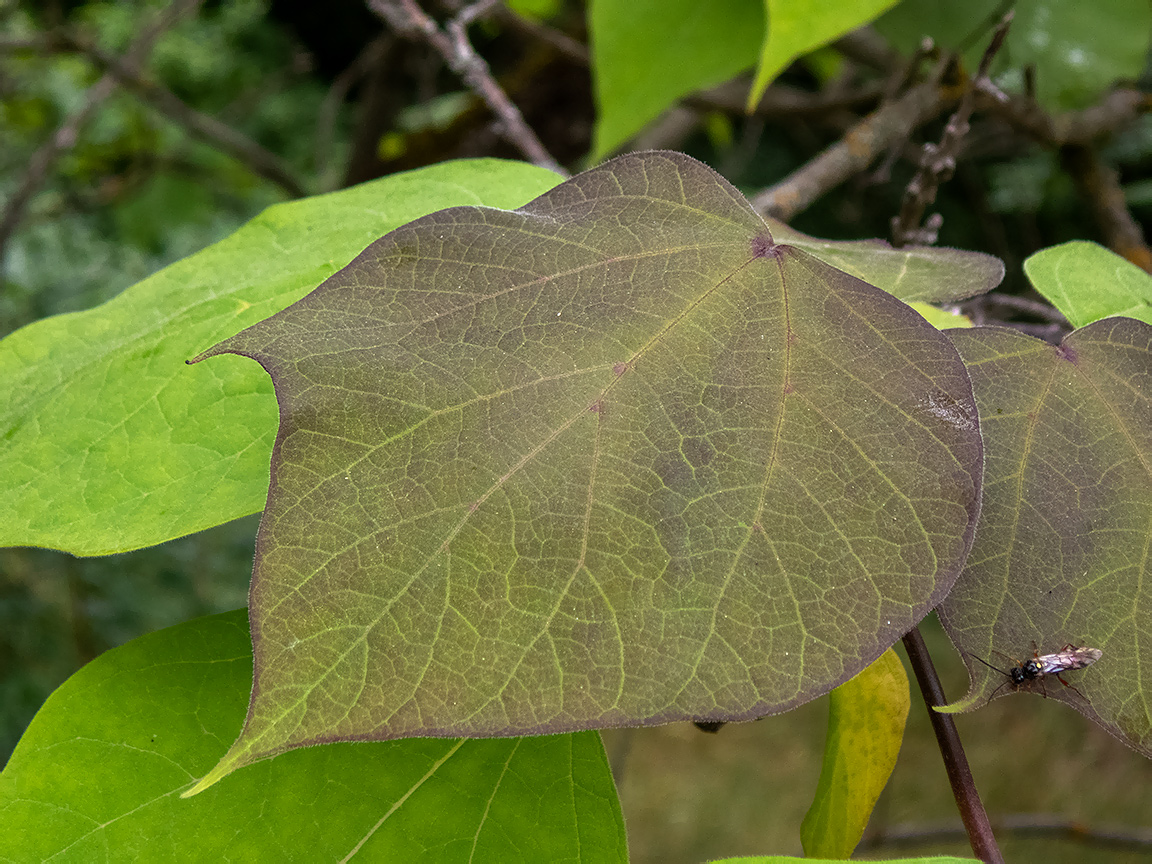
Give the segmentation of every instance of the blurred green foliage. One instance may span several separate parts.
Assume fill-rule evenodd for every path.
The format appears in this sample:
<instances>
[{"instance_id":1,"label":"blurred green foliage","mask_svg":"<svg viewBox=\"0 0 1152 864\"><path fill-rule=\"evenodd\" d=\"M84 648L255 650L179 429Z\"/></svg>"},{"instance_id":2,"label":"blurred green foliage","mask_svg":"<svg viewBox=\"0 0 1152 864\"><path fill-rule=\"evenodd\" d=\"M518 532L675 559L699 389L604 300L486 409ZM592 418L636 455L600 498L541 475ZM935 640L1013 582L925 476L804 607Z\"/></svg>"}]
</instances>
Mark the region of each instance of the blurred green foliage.
<instances>
[{"instance_id":1,"label":"blurred green foliage","mask_svg":"<svg viewBox=\"0 0 1152 864\"><path fill-rule=\"evenodd\" d=\"M191 139L186 131L136 97L120 90L105 101L40 187L9 246L0 293L0 335L39 317L94 306L161 267L227 235L266 206L286 197L283 191L209 145ZM311 74L309 56L268 15L267 4L258 0L233 0L209 5L159 37L152 55L149 74L194 109L216 117L285 159L303 177L315 174L312 130L326 87ZM0 195L6 198L20 181L33 153L71 113L79 109L100 72L82 56L61 51L22 51L1 56L4 89L0 104ZM166 3L151 2L94 2L75 7L67 24L106 52L118 54ZM3 23L9 37L37 39L49 10L28 3L9 11Z\"/></svg>"}]
</instances>

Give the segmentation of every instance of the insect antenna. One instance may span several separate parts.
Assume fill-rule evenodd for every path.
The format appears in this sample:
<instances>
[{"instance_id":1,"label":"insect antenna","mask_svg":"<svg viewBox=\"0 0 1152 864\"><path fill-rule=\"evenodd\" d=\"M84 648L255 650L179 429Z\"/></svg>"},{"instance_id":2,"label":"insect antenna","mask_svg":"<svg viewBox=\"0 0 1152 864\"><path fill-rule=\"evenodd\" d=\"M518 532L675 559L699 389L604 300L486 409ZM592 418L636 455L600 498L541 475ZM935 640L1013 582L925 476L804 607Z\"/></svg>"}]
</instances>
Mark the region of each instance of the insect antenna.
<instances>
[{"instance_id":1,"label":"insect antenna","mask_svg":"<svg viewBox=\"0 0 1152 864\"><path fill-rule=\"evenodd\" d=\"M1012 674L989 663L982 658L965 650L964 654L978 661L994 671L1004 675L1007 680L992 691L988 698L988 702L991 702L1000 689L1007 685L1011 684L1015 687L1019 686Z\"/></svg>"}]
</instances>

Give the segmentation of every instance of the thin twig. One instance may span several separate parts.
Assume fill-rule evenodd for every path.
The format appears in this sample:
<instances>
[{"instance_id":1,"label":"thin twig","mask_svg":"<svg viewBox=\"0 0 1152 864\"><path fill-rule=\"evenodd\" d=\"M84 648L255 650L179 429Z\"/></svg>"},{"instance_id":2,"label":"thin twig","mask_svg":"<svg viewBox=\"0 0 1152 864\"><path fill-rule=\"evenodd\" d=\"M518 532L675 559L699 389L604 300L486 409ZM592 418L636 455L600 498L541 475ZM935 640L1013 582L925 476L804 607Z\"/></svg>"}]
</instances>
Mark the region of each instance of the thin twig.
<instances>
[{"instance_id":1,"label":"thin twig","mask_svg":"<svg viewBox=\"0 0 1152 864\"><path fill-rule=\"evenodd\" d=\"M768 87L752 113L764 117L797 117L828 114L849 109L858 109L874 106L883 96L883 84L877 80L852 89L833 92L823 91L811 92L775 83ZM721 110L740 115L745 114L748 88L747 79L739 78L687 97L682 101L689 107L706 110Z\"/></svg>"},{"instance_id":2,"label":"thin twig","mask_svg":"<svg viewBox=\"0 0 1152 864\"><path fill-rule=\"evenodd\" d=\"M1087 145L1109 136L1129 124L1142 114L1152 111L1152 95L1132 87L1121 87L1107 94L1098 104L1082 110L1068 112L1054 116L1047 113L1032 99L1026 95L1008 95L1006 99L983 93L976 93L978 110L1003 119L1014 128L1046 146L1057 147L1072 144Z\"/></svg>"},{"instance_id":3,"label":"thin twig","mask_svg":"<svg viewBox=\"0 0 1152 864\"><path fill-rule=\"evenodd\" d=\"M892 243L897 247L915 243L929 245L935 243L942 223L942 217L935 213L922 225L926 208L934 202L939 185L952 177L962 142L969 129L969 121L976 104L976 91L997 92L987 75L992 61L1004 42L1014 13L1010 11L1002 20L982 58L977 75L966 90L956 110L949 119L938 145L924 144L919 167L906 189L899 212L891 221Z\"/></svg>"},{"instance_id":4,"label":"thin twig","mask_svg":"<svg viewBox=\"0 0 1152 864\"><path fill-rule=\"evenodd\" d=\"M1127 850L1146 853L1152 845L1152 829L1115 826L1091 826L1062 816L1039 814L1018 814L995 819L996 829L1004 834L1068 841L1094 847ZM916 825L895 825L881 830L865 832L857 851L894 846L913 846L931 843L955 842L966 837L963 825L951 823Z\"/></svg>"},{"instance_id":5,"label":"thin twig","mask_svg":"<svg viewBox=\"0 0 1152 864\"><path fill-rule=\"evenodd\" d=\"M1072 177L1081 195L1087 203L1101 231L1106 244L1110 249L1148 272L1152 273L1152 252L1149 248L1142 229L1129 210L1117 171L1102 160L1093 148L1080 145L1071 145L1062 149L1061 154L1064 167Z\"/></svg>"},{"instance_id":6,"label":"thin twig","mask_svg":"<svg viewBox=\"0 0 1152 864\"><path fill-rule=\"evenodd\" d=\"M115 90L117 77L107 71L86 93L84 103L63 122L49 140L42 144L33 155L20 183L6 204L0 220L0 270L2 268L8 242L22 218L26 208L35 193L46 180L57 159L75 145L81 130L98 108ZM149 24L131 44L125 55L129 63L140 63L147 57L158 38L184 15L199 6L200 0L182 0L170 5Z\"/></svg>"},{"instance_id":7,"label":"thin twig","mask_svg":"<svg viewBox=\"0 0 1152 864\"><path fill-rule=\"evenodd\" d=\"M19 53L29 51L42 51L45 44L43 40L39 39L27 39L14 38L10 39L0 39L0 53Z\"/></svg>"},{"instance_id":8,"label":"thin twig","mask_svg":"<svg viewBox=\"0 0 1152 864\"><path fill-rule=\"evenodd\" d=\"M368 0L368 6L402 36L424 40L440 54L449 66L488 106L499 117L502 136L516 147L533 163L567 176L566 172L547 151L518 109L492 76L486 61L476 53L467 37L467 26L492 9L499 0L480 0L465 7L442 28L413 0Z\"/></svg>"},{"instance_id":9,"label":"thin twig","mask_svg":"<svg viewBox=\"0 0 1152 864\"><path fill-rule=\"evenodd\" d=\"M64 35L63 43L81 52L96 65L138 97L181 126L193 135L243 163L255 173L279 185L291 196L298 197L308 194L304 185L284 160L234 128L189 106L173 93L157 83L144 77L138 65L108 54L95 46L88 45Z\"/></svg>"},{"instance_id":10,"label":"thin twig","mask_svg":"<svg viewBox=\"0 0 1152 864\"><path fill-rule=\"evenodd\" d=\"M846 57L880 72L891 74L900 70L905 66L906 62L899 52L892 48L888 41L873 28L866 25L844 35L834 42L832 46Z\"/></svg>"},{"instance_id":11,"label":"thin twig","mask_svg":"<svg viewBox=\"0 0 1152 864\"><path fill-rule=\"evenodd\" d=\"M907 136L911 130L938 115L949 102L949 96L936 80L914 86L898 100L884 105L855 125L837 142L782 181L758 193L752 200L753 207L760 213L788 221L826 193L864 170L895 141Z\"/></svg>"},{"instance_id":12,"label":"thin twig","mask_svg":"<svg viewBox=\"0 0 1152 864\"><path fill-rule=\"evenodd\" d=\"M942 687L919 629L915 627L902 638L912 668L925 700L930 721L936 736L953 792L969 841L976 856L987 864L1003 864L1003 860L982 802L976 789L974 780L952 716L933 709L946 703Z\"/></svg>"}]
</instances>

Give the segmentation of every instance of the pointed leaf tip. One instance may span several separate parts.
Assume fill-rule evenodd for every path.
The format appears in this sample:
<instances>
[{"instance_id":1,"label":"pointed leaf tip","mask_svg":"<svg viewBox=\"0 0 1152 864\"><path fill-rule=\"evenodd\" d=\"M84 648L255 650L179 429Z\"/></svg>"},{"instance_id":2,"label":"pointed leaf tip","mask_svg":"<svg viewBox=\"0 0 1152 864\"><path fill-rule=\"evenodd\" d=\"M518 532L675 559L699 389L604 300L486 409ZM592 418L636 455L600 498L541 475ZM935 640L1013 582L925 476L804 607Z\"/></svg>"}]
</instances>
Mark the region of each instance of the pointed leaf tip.
<instances>
[{"instance_id":1,"label":"pointed leaf tip","mask_svg":"<svg viewBox=\"0 0 1152 864\"><path fill-rule=\"evenodd\" d=\"M181 793L179 797L183 799L194 797L217 783L231 772L234 769L225 765L227 758L221 760L212 770L187 790Z\"/></svg>"}]
</instances>

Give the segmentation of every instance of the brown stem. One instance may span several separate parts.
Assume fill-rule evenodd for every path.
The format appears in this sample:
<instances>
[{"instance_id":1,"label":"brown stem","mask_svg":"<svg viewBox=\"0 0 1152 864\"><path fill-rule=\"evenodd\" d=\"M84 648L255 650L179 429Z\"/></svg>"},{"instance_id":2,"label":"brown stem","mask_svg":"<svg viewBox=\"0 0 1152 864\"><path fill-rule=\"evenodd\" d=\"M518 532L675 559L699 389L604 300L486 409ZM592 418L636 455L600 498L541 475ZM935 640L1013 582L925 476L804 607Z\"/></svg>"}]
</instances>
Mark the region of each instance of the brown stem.
<instances>
[{"instance_id":1,"label":"brown stem","mask_svg":"<svg viewBox=\"0 0 1152 864\"><path fill-rule=\"evenodd\" d=\"M974 780L952 716L935 711L934 707L946 704L942 687L928 651L918 628L914 628L902 637L912 668L924 698L958 808L974 853L985 864L1003 864L1003 858L998 847L982 802L976 789Z\"/></svg>"},{"instance_id":2,"label":"brown stem","mask_svg":"<svg viewBox=\"0 0 1152 864\"><path fill-rule=\"evenodd\" d=\"M926 208L934 202L940 184L950 179L954 173L961 145L970 128L969 122L976 103L975 95L978 91L999 92L992 85L987 73L992 61L1005 40L1013 15L1010 11L1001 22L983 56L976 76L966 89L958 107L948 121L939 144L924 144L918 169L906 188L899 212L891 221L892 243L897 247L915 243L929 245L935 243L943 219L935 213L922 225Z\"/></svg>"},{"instance_id":3,"label":"brown stem","mask_svg":"<svg viewBox=\"0 0 1152 864\"><path fill-rule=\"evenodd\" d=\"M386 58L395 37L389 33L382 33L366 45L351 65L340 73L333 81L318 111L314 144L314 162L317 175L323 178L334 177L334 172L329 166L340 108L344 103L351 88L369 75ZM322 180L320 187L326 191L334 185L331 180Z\"/></svg>"},{"instance_id":4,"label":"brown stem","mask_svg":"<svg viewBox=\"0 0 1152 864\"><path fill-rule=\"evenodd\" d=\"M1130 123L1142 114L1152 110L1152 95L1130 87L1122 87L1107 94L1100 103L1085 109L1052 116L1047 113L1028 96L1010 95L1003 99L982 93L976 93L978 109L1005 121L1018 131L1049 147L1058 147L1068 144L1089 144L1112 134Z\"/></svg>"},{"instance_id":5,"label":"brown stem","mask_svg":"<svg viewBox=\"0 0 1152 864\"><path fill-rule=\"evenodd\" d=\"M934 117L949 103L950 97L936 81L929 81L912 88L899 99L882 106L852 127L842 138L822 153L780 182L758 193L752 200L753 207L760 213L788 221L830 190L867 169L870 164L894 142L908 135L910 131Z\"/></svg>"},{"instance_id":6,"label":"brown stem","mask_svg":"<svg viewBox=\"0 0 1152 864\"><path fill-rule=\"evenodd\" d=\"M485 60L476 53L467 37L467 26L493 8L498 0L480 0L465 7L442 29L421 7L415 0L368 0L369 7L400 34L410 38L422 39L441 55L449 66L488 106L499 119L503 137L519 149L533 163L567 176L566 172L548 152L517 108L493 77Z\"/></svg>"}]
</instances>

